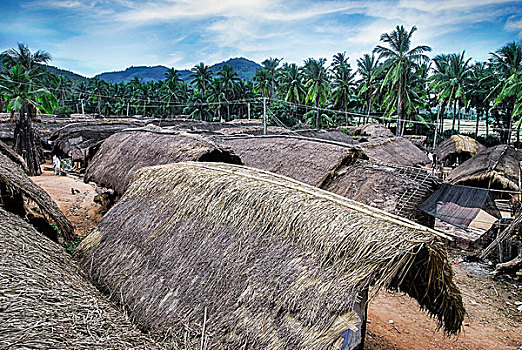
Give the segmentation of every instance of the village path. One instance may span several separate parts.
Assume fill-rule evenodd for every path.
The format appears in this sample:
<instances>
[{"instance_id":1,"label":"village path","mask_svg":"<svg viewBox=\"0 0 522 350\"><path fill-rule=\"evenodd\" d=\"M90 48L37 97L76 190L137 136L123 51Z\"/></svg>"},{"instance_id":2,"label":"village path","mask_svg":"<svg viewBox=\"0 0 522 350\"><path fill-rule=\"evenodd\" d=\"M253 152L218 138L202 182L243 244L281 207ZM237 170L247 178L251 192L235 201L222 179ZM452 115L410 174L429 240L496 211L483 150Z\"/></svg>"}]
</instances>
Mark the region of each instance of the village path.
<instances>
[{"instance_id":1,"label":"village path","mask_svg":"<svg viewBox=\"0 0 522 350\"><path fill-rule=\"evenodd\" d=\"M425 311L421 311L416 301L406 296L382 291L371 301L368 312L368 324L365 348L371 350L429 350L434 349L451 350L515 350L522 342L522 312L517 309L522 301L522 285L520 281L506 280L495 281L487 275L487 271L471 264L460 262L461 258L458 251L452 251L451 258L458 286L463 294L464 303L468 314L465 320L462 333L457 337L447 338L442 331L436 331L436 321L430 318ZM80 179L68 176L54 176L53 171L45 171L42 176L32 178L34 182L48 192L64 213L75 225L77 234L82 236L88 234L97 224L101 218L100 206L92 201L95 195L94 186L85 183ZM72 194L71 189L77 189L79 193Z\"/></svg>"}]
</instances>

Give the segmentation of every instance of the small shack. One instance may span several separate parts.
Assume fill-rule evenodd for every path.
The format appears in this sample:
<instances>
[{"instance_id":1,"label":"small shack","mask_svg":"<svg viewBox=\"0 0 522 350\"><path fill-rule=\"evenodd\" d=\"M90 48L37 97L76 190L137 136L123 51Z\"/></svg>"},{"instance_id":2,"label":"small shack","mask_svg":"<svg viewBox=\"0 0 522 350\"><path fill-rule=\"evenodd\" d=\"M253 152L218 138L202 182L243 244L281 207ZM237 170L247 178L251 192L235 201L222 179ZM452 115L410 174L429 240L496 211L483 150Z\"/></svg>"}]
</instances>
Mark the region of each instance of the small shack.
<instances>
[{"instance_id":1,"label":"small shack","mask_svg":"<svg viewBox=\"0 0 522 350\"><path fill-rule=\"evenodd\" d=\"M436 232L415 223L282 176L237 165L214 163L187 162L143 168L120 201L105 215L97 229L84 240L78 250L78 259L90 278L118 304L124 306L132 320L140 327L170 340L173 348L199 349L202 343L208 348L249 349L353 349L364 337L364 314L356 310L366 310L365 295L371 285L373 294L382 288L402 291L418 301L421 308L427 310L448 334L459 333L465 313L460 292L453 280L453 272L443 243Z\"/></svg>"},{"instance_id":2,"label":"small shack","mask_svg":"<svg viewBox=\"0 0 522 350\"><path fill-rule=\"evenodd\" d=\"M149 126L145 128L128 130L117 133L107 138L102 144L87 169L84 178L86 182L94 182L99 186L106 187L114 190L117 195L122 195L132 181L136 171L142 167L187 161L218 162L241 164L241 159L231 150L217 145L207 138L198 135L163 129L158 127Z\"/></svg>"},{"instance_id":3,"label":"small shack","mask_svg":"<svg viewBox=\"0 0 522 350\"><path fill-rule=\"evenodd\" d=\"M462 135L453 135L439 144L436 151L437 156L437 160L445 166L451 166L455 164L458 165L471 158L481 151L487 148L476 140L468 136Z\"/></svg>"}]
</instances>

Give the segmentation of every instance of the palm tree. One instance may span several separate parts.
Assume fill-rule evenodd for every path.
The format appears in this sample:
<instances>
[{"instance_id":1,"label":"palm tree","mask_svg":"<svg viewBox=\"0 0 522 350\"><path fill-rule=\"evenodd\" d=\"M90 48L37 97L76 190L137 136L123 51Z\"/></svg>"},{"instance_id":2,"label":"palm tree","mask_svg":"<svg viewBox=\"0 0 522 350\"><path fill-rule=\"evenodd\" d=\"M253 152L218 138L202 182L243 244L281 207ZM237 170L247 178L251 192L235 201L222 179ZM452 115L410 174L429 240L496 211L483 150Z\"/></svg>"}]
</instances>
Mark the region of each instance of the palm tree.
<instances>
[{"instance_id":1,"label":"palm tree","mask_svg":"<svg viewBox=\"0 0 522 350\"><path fill-rule=\"evenodd\" d=\"M89 80L89 88L91 96L91 100L95 100L97 102L98 116L100 118L102 117L102 113L101 108L102 100L106 95L107 86L106 82L102 80L98 77Z\"/></svg>"},{"instance_id":2,"label":"palm tree","mask_svg":"<svg viewBox=\"0 0 522 350\"><path fill-rule=\"evenodd\" d=\"M387 86L396 90L396 96L397 126L396 135L401 136L404 131L401 125L403 106L404 89L409 85L406 77L416 63L429 61L429 58L423 53L431 51L430 46L422 45L410 48L412 35L417 29L414 25L409 32L401 25L396 27L390 34L386 33L382 34L380 40L388 45L389 47L379 45L372 51L386 60L386 66L387 72L381 86L381 92Z\"/></svg>"},{"instance_id":3,"label":"palm tree","mask_svg":"<svg viewBox=\"0 0 522 350\"><path fill-rule=\"evenodd\" d=\"M254 84L254 92L257 94L261 94L261 96L265 98L269 97L271 89L271 77L269 73L266 69L262 68L256 70L256 74L253 78Z\"/></svg>"},{"instance_id":4,"label":"palm tree","mask_svg":"<svg viewBox=\"0 0 522 350\"><path fill-rule=\"evenodd\" d=\"M316 130L320 127L319 121L320 115L319 106L326 101L330 87L329 79L327 70L325 66L326 60L324 57L317 60L310 58L305 61L303 71L305 78L305 88L307 92L306 101L314 101L316 109Z\"/></svg>"},{"instance_id":5,"label":"palm tree","mask_svg":"<svg viewBox=\"0 0 522 350\"><path fill-rule=\"evenodd\" d=\"M274 58L270 57L262 62L262 64L264 68L268 74L270 78L270 96L273 96L275 92L276 72L277 68L282 60L283 59Z\"/></svg>"},{"instance_id":6,"label":"palm tree","mask_svg":"<svg viewBox=\"0 0 522 350\"><path fill-rule=\"evenodd\" d=\"M231 120L230 119L230 106L229 102L236 97L237 93L237 84L239 80L239 76L233 69L229 64L224 64L218 73L222 85L223 91L225 95L225 99L227 102L227 121Z\"/></svg>"},{"instance_id":7,"label":"palm tree","mask_svg":"<svg viewBox=\"0 0 522 350\"><path fill-rule=\"evenodd\" d=\"M367 101L367 116L364 122L365 123L369 122L369 118L371 111L373 102L373 98L375 93L375 88L377 83L378 69L380 67L379 60L375 55L364 54L364 56L357 60L358 72L361 77L360 82L359 92L359 96L366 95Z\"/></svg>"},{"instance_id":8,"label":"palm tree","mask_svg":"<svg viewBox=\"0 0 522 350\"><path fill-rule=\"evenodd\" d=\"M355 73L351 73L351 68L348 62L348 58L345 53L339 53L333 56L333 61L331 65L333 73L333 80L332 85L333 89L332 96L334 108L343 108L345 115L345 123L348 127L349 120L347 110L347 106L349 102L355 94L354 85L354 79Z\"/></svg>"},{"instance_id":9,"label":"palm tree","mask_svg":"<svg viewBox=\"0 0 522 350\"><path fill-rule=\"evenodd\" d=\"M302 102L305 96L305 91L303 83L303 77L299 69L296 64L289 64L291 65L285 64L281 69L279 73L281 85L280 88L285 101L295 103L297 104Z\"/></svg>"},{"instance_id":10,"label":"palm tree","mask_svg":"<svg viewBox=\"0 0 522 350\"><path fill-rule=\"evenodd\" d=\"M192 68L191 70L193 73L189 76L193 79L191 83L196 88L204 94L206 94L209 86L212 80L212 72L209 67L202 62Z\"/></svg>"}]
</instances>

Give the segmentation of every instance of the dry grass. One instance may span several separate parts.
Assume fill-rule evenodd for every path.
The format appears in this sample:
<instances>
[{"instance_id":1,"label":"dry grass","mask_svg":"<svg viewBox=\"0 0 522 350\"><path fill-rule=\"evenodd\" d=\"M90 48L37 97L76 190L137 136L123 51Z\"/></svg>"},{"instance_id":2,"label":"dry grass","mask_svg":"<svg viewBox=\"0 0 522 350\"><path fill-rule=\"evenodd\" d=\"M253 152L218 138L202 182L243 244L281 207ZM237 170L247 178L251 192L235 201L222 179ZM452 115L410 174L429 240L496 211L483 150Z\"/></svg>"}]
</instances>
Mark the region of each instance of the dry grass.
<instances>
[{"instance_id":1,"label":"dry grass","mask_svg":"<svg viewBox=\"0 0 522 350\"><path fill-rule=\"evenodd\" d=\"M451 137L440 143L437 147L437 160L442 161L448 157L449 155L466 153L472 156L485 149L485 146L484 146L474 139L470 137L462 135L452 135Z\"/></svg>"},{"instance_id":2,"label":"dry grass","mask_svg":"<svg viewBox=\"0 0 522 350\"><path fill-rule=\"evenodd\" d=\"M144 168L119 203L108 212L95 232L86 238L80 248L78 257L90 277L117 302L125 307L131 317L141 328L166 337L176 346L183 347L185 342L197 349L204 328L203 342L213 349L263 348L330 349L338 341L341 332L357 323L353 308L361 293L372 285L375 292L382 288L402 290L413 297L451 334L459 332L465 312L460 293L453 281L453 275L443 243L434 231L412 222L285 177L254 169L226 164L189 162Z\"/></svg>"}]
</instances>

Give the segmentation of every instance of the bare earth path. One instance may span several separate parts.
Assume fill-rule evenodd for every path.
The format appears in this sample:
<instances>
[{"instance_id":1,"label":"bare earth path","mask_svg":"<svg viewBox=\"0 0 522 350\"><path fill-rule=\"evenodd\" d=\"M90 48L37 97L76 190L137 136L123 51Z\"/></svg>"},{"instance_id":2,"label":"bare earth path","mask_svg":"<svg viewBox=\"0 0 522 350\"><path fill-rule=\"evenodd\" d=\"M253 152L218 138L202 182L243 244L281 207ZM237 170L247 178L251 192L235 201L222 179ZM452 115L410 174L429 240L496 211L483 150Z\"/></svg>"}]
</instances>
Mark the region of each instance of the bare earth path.
<instances>
[{"instance_id":1,"label":"bare earth path","mask_svg":"<svg viewBox=\"0 0 522 350\"><path fill-rule=\"evenodd\" d=\"M435 349L476 350L480 349L493 350L515 350L522 342L522 312L518 310L522 301L522 283L511 280L495 281L487 275L487 271L473 264L460 263L453 265L458 285L464 296L464 302L468 313L463 331L458 337L447 338L442 331L436 331L436 322L428 316L425 311L420 311L417 302L404 295L395 295L382 291L370 304L368 314L369 322L365 349L376 350L422 350ZM93 202L95 194L93 186L86 184L80 179L67 176L54 176L52 172L45 171L43 176L33 177L33 181L47 191L75 226L77 235L86 235L101 220L100 206ZM453 252L451 261L459 261L459 252ZM72 194L71 189L76 189L81 193Z\"/></svg>"}]
</instances>

